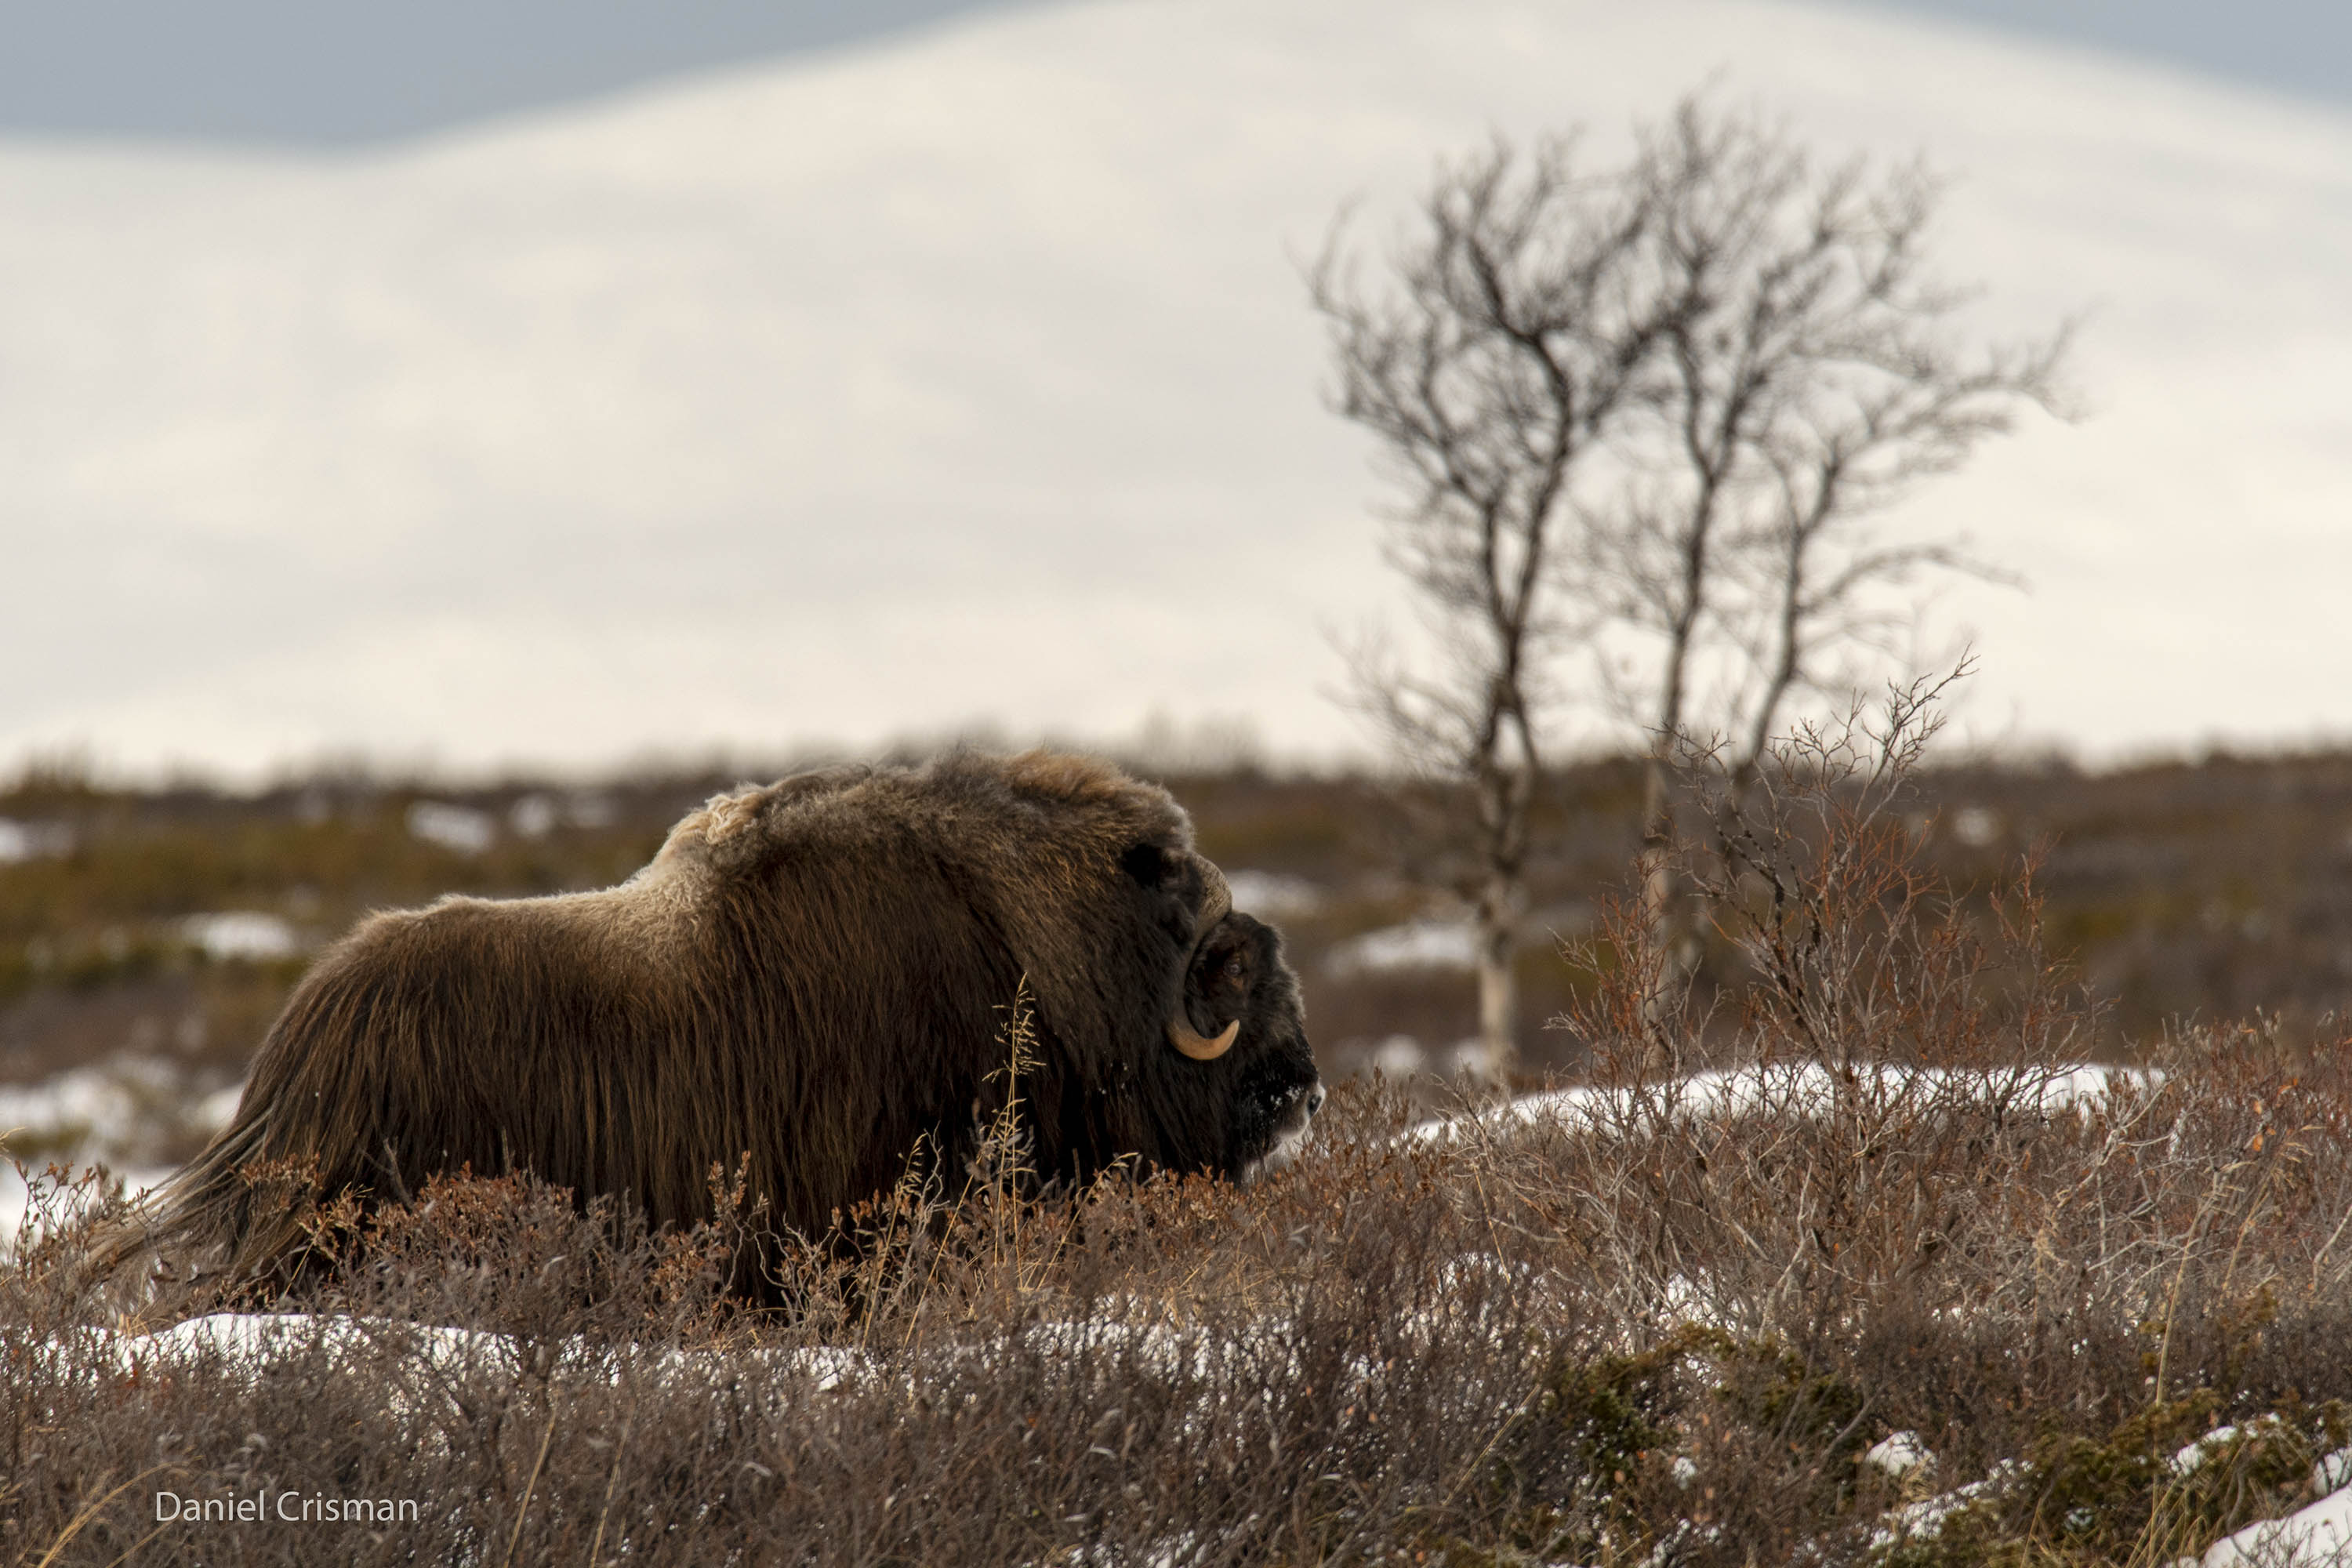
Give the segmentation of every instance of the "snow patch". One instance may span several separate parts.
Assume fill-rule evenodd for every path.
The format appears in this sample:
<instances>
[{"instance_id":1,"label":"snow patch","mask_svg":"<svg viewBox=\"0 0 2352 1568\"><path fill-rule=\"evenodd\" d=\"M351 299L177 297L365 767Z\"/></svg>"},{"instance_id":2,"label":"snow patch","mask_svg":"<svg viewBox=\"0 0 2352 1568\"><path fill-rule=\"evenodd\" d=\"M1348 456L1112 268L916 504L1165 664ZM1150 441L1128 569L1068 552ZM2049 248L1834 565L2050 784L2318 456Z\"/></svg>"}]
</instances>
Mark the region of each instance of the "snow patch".
<instances>
[{"instance_id":1,"label":"snow patch","mask_svg":"<svg viewBox=\"0 0 2352 1568\"><path fill-rule=\"evenodd\" d=\"M1244 868L1226 873L1234 909L1273 921L1309 917L1319 911L1326 904L1326 894L1315 882L1295 875Z\"/></svg>"},{"instance_id":2,"label":"snow patch","mask_svg":"<svg viewBox=\"0 0 2352 1568\"><path fill-rule=\"evenodd\" d=\"M186 1321L152 1333L121 1336L111 1347L111 1363L127 1373L135 1366L215 1357L247 1375L262 1375L274 1362L316 1351L340 1365L355 1364L390 1353L402 1368L436 1373L469 1364L507 1370L518 1364L515 1343L503 1334L395 1319L295 1313L217 1313ZM822 1393L877 1368L877 1358L853 1348L819 1346L781 1351L711 1352L665 1350L651 1363L662 1374L735 1375L750 1365L806 1377ZM606 1349L575 1339L565 1345L563 1356L577 1364L594 1364Z\"/></svg>"},{"instance_id":3,"label":"snow patch","mask_svg":"<svg viewBox=\"0 0 2352 1568\"><path fill-rule=\"evenodd\" d=\"M2303 1568L2318 1568L2322 1564L2352 1564L2352 1489L2340 1489L2289 1516L2256 1523L2214 1543L2198 1559L2182 1559L2174 1568L2194 1563L2200 1568L2270 1568L2291 1563Z\"/></svg>"},{"instance_id":4,"label":"snow patch","mask_svg":"<svg viewBox=\"0 0 2352 1568\"><path fill-rule=\"evenodd\" d=\"M1939 1534L1943 1523L1953 1515L1979 1502L1995 1499L2027 1474L2025 1467L2013 1460L2003 1460L1984 1479L1906 1506L1887 1515L1887 1526L1874 1533L1869 1547L1875 1553L1905 1542L1933 1539Z\"/></svg>"},{"instance_id":5,"label":"snow patch","mask_svg":"<svg viewBox=\"0 0 2352 1568\"><path fill-rule=\"evenodd\" d=\"M542 794L530 794L516 801L509 811L509 825L519 837L532 838L543 837L556 826L560 819L559 806L551 797Z\"/></svg>"},{"instance_id":6,"label":"snow patch","mask_svg":"<svg viewBox=\"0 0 2352 1568\"><path fill-rule=\"evenodd\" d=\"M262 911L227 911L190 916L182 921L179 927L184 939L213 960L266 960L292 956L300 948L294 928L279 915Z\"/></svg>"},{"instance_id":7,"label":"snow patch","mask_svg":"<svg viewBox=\"0 0 2352 1568\"><path fill-rule=\"evenodd\" d=\"M1469 969L1475 965L1476 932L1467 922L1423 919L1364 933L1336 945L1326 961L1328 972L1336 976L1419 968Z\"/></svg>"},{"instance_id":8,"label":"snow patch","mask_svg":"<svg viewBox=\"0 0 2352 1568\"><path fill-rule=\"evenodd\" d=\"M1892 1477L1900 1478L1923 1466L1932 1468L1936 1458L1916 1432L1906 1430L1895 1433L1874 1444L1863 1455L1863 1463Z\"/></svg>"},{"instance_id":9,"label":"snow patch","mask_svg":"<svg viewBox=\"0 0 2352 1568\"><path fill-rule=\"evenodd\" d=\"M120 1058L105 1066L71 1069L33 1085L0 1085L0 1134L20 1149L33 1142L67 1139L102 1147L119 1146L134 1136L144 1102L170 1094L178 1084L178 1074L170 1063L149 1058Z\"/></svg>"},{"instance_id":10,"label":"snow patch","mask_svg":"<svg viewBox=\"0 0 2352 1568\"><path fill-rule=\"evenodd\" d=\"M1471 1037L1456 1042L1447 1053L1446 1058L1451 1075L1476 1084L1499 1085L1505 1082L1506 1076L1502 1056L1484 1039Z\"/></svg>"},{"instance_id":11,"label":"snow patch","mask_svg":"<svg viewBox=\"0 0 2352 1568\"><path fill-rule=\"evenodd\" d=\"M2006 825L2000 814L1987 807L1972 805L1960 809L1952 819L1953 834L1963 844L1972 847L1983 847L1992 845L2003 833Z\"/></svg>"},{"instance_id":12,"label":"snow patch","mask_svg":"<svg viewBox=\"0 0 2352 1568\"><path fill-rule=\"evenodd\" d=\"M34 1231L39 1231L38 1216L31 1215L32 1190L15 1164L0 1162L0 1258L12 1254L26 1231L28 1216L32 1217ZM134 1200L158 1188L173 1172L169 1168L146 1167L127 1167L112 1173L122 1181L125 1194ZM68 1167L69 1176L86 1173L90 1166ZM37 1182L42 1173L27 1167Z\"/></svg>"},{"instance_id":13,"label":"snow patch","mask_svg":"<svg viewBox=\"0 0 2352 1568\"><path fill-rule=\"evenodd\" d=\"M2237 1444L2242 1436L2249 1440L2266 1435L2283 1425L2276 1414L2268 1414L2249 1422L2243 1426L2223 1424L2178 1450L2168 1462L2168 1469L2176 1476L2187 1478Z\"/></svg>"},{"instance_id":14,"label":"snow patch","mask_svg":"<svg viewBox=\"0 0 2352 1568\"><path fill-rule=\"evenodd\" d=\"M470 857L488 850L497 837L496 820L487 813L473 808L423 799L411 805L406 815L406 827L411 837Z\"/></svg>"},{"instance_id":15,"label":"snow patch","mask_svg":"<svg viewBox=\"0 0 2352 1568\"><path fill-rule=\"evenodd\" d=\"M1975 1099L2005 1098L2014 1109L2047 1116L2068 1110L2086 1111L2113 1096L2149 1093L2162 1082L2160 1072L2090 1064L1967 1070L1882 1066L1842 1073L1814 1062L1774 1062L1706 1072L1639 1089L1583 1086L1528 1095L1473 1116L1454 1116L1419 1123L1406 1132L1408 1141L1447 1143L1475 1133L1490 1137L1532 1127L1587 1131L1656 1117L1704 1120L1769 1112L1816 1116L1859 1093L1886 1101L1907 1098L1923 1101L1958 1092Z\"/></svg>"},{"instance_id":16,"label":"snow patch","mask_svg":"<svg viewBox=\"0 0 2352 1568\"><path fill-rule=\"evenodd\" d=\"M73 832L66 824L33 822L0 817L0 864L16 863L31 859L63 855L69 852L73 844Z\"/></svg>"},{"instance_id":17,"label":"snow patch","mask_svg":"<svg viewBox=\"0 0 2352 1568\"><path fill-rule=\"evenodd\" d=\"M160 1184L171 1170L156 1162L168 1144L192 1135L209 1138L231 1121L242 1094L242 1083L198 1094L179 1065L164 1058L128 1056L98 1067L73 1069L32 1085L0 1085L0 1256L12 1248L32 1197L16 1161L37 1181L52 1166L70 1181L101 1167L124 1179L126 1191L135 1195Z\"/></svg>"},{"instance_id":18,"label":"snow patch","mask_svg":"<svg viewBox=\"0 0 2352 1568\"><path fill-rule=\"evenodd\" d=\"M562 826L593 830L609 827L618 819L618 808L607 795L578 791L562 798L543 792L534 792L520 797L507 811L507 826L520 838L539 838Z\"/></svg>"},{"instance_id":19,"label":"snow patch","mask_svg":"<svg viewBox=\"0 0 2352 1568\"><path fill-rule=\"evenodd\" d=\"M191 1121L208 1134L217 1133L230 1123L242 1099L246 1084L239 1082L212 1092L197 1101L191 1114Z\"/></svg>"}]
</instances>

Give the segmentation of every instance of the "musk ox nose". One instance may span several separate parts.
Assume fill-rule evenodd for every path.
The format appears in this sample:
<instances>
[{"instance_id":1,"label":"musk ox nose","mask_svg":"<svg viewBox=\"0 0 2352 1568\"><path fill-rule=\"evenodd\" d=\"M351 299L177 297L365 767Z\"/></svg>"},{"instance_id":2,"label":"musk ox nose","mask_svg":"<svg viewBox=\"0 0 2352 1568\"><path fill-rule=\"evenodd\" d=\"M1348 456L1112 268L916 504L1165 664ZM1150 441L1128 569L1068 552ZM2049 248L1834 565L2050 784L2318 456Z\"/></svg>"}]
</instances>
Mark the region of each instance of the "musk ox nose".
<instances>
[{"instance_id":1,"label":"musk ox nose","mask_svg":"<svg viewBox=\"0 0 2352 1568\"><path fill-rule=\"evenodd\" d=\"M1305 1097L1307 1113L1310 1118L1318 1113L1327 1100L1327 1088L1318 1080L1309 1089Z\"/></svg>"}]
</instances>

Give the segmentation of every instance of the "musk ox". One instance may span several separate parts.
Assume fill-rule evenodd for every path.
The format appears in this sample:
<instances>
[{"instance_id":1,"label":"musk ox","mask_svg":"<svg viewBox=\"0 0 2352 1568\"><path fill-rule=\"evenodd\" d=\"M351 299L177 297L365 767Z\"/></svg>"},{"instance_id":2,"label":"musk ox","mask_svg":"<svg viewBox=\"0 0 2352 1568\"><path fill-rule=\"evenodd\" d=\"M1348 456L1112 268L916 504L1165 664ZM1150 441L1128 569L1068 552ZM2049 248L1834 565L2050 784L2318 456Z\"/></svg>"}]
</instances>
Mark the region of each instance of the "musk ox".
<instances>
[{"instance_id":1,"label":"musk ox","mask_svg":"<svg viewBox=\"0 0 2352 1568\"><path fill-rule=\"evenodd\" d=\"M1232 908L1223 876L1194 850L1189 818L1166 793L1087 758L1034 752L1009 759L955 753L921 768L839 766L716 797L680 821L649 865L610 890L510 900L450 896L425 909L372 915L319 958L268 1032L233 1121L158 1194L134 1249L181 1276L264 1282L300 1252L300 1218L247 1173L259 1161L312 1168L326 1193L411 1194L436 1172L526 1170L582 1197L606 1194L658 1226L708 1215L713 1164L737 1169L779 1226L814 1236L842 1209L898 1180L920 1139L951 1175L977 1149L979 1107L1004 1058L1005 1007L1026 979L1038 1058L1020 1085L1034 1169L1083 1181L1125 1155L1151 1167L1246 1178L1290 1156L1323 1100L1294 976L1274 930Z\"/></svg>"}]
</instances>

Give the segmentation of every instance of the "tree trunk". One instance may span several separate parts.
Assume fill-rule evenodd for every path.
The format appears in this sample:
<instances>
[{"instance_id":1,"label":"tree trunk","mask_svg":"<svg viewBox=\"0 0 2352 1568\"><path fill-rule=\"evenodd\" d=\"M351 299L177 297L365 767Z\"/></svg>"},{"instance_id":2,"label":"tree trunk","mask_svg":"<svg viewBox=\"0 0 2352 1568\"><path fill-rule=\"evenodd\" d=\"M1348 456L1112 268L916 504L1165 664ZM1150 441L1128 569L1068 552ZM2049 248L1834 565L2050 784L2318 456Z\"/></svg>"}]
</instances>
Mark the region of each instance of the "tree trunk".
<instances>
[{"instance_id":1,"label":"tree trunk","mask_svg":"<svg viewBox=\"0 0 2352 1568\"><path fill-rule=\"evenodd\" d=\"M1643 1007L1645 1069L1654 1073L1673 1070L1677 1051L1668 1034L1675 997L1695 964L1685 928L1685 912L1674 861L1675 829L1671 773L1664 755L1653 753L1645 765L1641 874L1643 931L1652 949L1648 957L1651 977Z\"/></svg>"},{"instance_id":2,"label":"tree trunk","mask_svg":"<svg viewBox=\"0 0 2352 1568\"><path fill-rule=\"evenodd\" d=\"M1480 1040L1487 1076L1497 1085L1506 1085L1517 1066L1516 963L1519 894L1514 879L1502 872L1492 873L1481 891L1476 911L1476 973L1478 987Z\"/></svg>"}]
</instances>

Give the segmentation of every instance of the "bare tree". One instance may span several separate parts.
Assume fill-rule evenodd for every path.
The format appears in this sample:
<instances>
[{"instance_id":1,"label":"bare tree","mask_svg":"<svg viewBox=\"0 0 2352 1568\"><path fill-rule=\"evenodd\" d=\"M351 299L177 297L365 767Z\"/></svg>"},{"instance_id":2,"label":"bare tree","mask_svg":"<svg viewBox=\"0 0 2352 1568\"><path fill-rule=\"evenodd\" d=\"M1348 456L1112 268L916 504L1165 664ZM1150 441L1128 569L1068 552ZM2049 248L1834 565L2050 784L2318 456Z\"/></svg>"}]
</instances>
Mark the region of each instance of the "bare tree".
<instances>
[{"instance_id":1,"label":"bare tree","mask_svg":"<svg viewBox=\"0 0 2352 1568\"><path fill-rule=\"evenodd\" d=\"M1731 789L1744 790L1793 697L1811 691L1842 698L1860 685L1867 656L1887 657L1913 616L1904 590L1931 568L1998 575L1953 539L1889 538L1876 520L1919 479L1956 468L1985 437L2008 430L2022 405L2052 407L2067 332L2017 343L1970 344L1953 320L1967 297L1926 275L1923 247L1938 185L1916 165L1875 174L1860 160L1819 171L1801 146L1755 120L1716 116L1686 100L1664 127L1647 132L1624 179L1643 192L1654 221L1648 248L1668 321L1637 416L1617 426L1619 466L1584 518L1585 563L1609 626L1648 636L1635 711L1651 737L1644 802L1645 898L1654 937L1692 961L1667 850L1675 835L1672 765L1702 725L1724 736ZM1717 682L1712 694L1695 689L1704 669Z\"/></svg>"},{"instance_id":2,"label":"bare tree","mask_svg":"<svg viewBox=\"0 0 2352 1568\"><path fill-rule=\"evenodd\" d=\"M1505 142L1441 168L1375 289L1361 286L1342 225L1311 273L1312 299L1331 330L1338 412L1370 429L1404 500L1391 516L1387 554L1409 583L1432 652L1416 662L1377 637L1352 650L1353 699L1409 764L1466 785L1475 805L1475 848L1462 888L1476 910L1481 1038L1498 1070L1514 1060L1517 952L1530 844L1528 810L1564 710L1570 653L1652 741L1643 835L1654 937L1667 938L1675 891L1664 850L1675 833L1669 761L1701 725L1737 736L1733 776L1745 780L1794 696L1837 689L1893 628L1896 592L1927 568L1972 566L1957 542L1884 539L1869 523L1916 479L1953 468L2026 402L2047 403L2063 338L1976 351L1956 342L1951 317L1962 299L1923 277L1920 250L1937 187L1916 168L1877 176L1859 163L1822 172L1782 132L1687 101L1618 169L1581 173L1573 139L1546 140L1523 156Z\"/></svg>"},{"instance_id":3,"label":"bare tree","mask_svg":"<svg viewBox=\"0 0 2352 1568\"><path fill-rule=\"evenodd\" d=\"M1643 244L1654 224L1643 192L1623 182L1576 178L1569 142L1546 142L1524 160L1503 143L1441 170L1420 210L1421 227L1389 257L1394 287L1366 292L1346 265L1339 231L1312 275L1313 301L1329 322L1338 372L1337 411L1373 431L1407 500L1393 518L1388 556L1416 591L1418 611L1435 646L1434 669L1417 672L1384 642L1369 640L1354 656L1355 699L1408 763L1468 784L1477 815L1476 848L1465 888L1475 910L1481 1038L1495 1071L1513 1065L1517 1007L1515 975L1533 792L1541 773L1550 667L1583 633L1563 566L1574 546L1570 490L1576 471L1634 391L1662 328Z\"/></svg>"}]
</instances>

